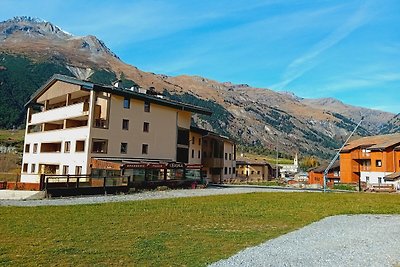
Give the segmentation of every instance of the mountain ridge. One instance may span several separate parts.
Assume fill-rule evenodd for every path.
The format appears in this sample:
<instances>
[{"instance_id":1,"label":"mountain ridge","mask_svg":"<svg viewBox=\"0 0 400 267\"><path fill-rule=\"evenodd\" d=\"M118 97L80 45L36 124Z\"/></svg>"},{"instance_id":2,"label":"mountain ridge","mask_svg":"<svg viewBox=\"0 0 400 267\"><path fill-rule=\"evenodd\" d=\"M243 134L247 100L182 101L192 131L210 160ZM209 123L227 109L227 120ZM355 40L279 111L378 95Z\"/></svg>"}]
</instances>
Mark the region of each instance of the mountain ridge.
<instances>
[{"instance_id":1,"label":"mountain ridge","mask_svg":"<svg viewBox=\"0 0 400 267\"><path fill-rule=\"evenodd\" d=\"M141 71L136 67L126 64L101 41L92 35L80 37L69 34L49 22L25 17L19 17L0 23L0 53L5 57L11 55L25 57L33 62L25 64L52 64L54 69L60 68L67 74L99 82L107 83L116 78L122 78L129 83L135 83L144 88L153 87L160 92L164 92L174 99L207 106L219 112L211 118L195 115L195 124L228 135L244 146L266 151L274 151L277 142L280 151L290 154L297 152L304 154L318 154L323 157L329 157L351 131L362 116L359 112L366 113L367 120L356 134L363 135L377 134L395 114L347 105L337 99L329 98L314 100L301 98L290 92L276 92L269 89L252 87L247 84L234 84L230 82L220 82L199 76L180 75L172 76ZM1 68L6 68L2 63L0 54L0 92L5 79L11 74Z\"/></svg>"}]
</instances>

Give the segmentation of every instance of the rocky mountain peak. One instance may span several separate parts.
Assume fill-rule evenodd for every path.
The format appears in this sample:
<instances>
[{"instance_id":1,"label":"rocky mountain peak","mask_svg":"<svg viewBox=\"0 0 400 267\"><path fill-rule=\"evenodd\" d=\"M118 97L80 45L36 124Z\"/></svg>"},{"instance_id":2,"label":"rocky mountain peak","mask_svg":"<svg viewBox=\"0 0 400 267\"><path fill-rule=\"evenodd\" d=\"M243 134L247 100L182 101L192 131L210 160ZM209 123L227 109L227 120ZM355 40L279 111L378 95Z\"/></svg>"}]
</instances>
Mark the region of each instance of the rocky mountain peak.
<instances>
[{"instance_id":1,"label":"rocky mountain peak","mask_svg":"<svg viewBox=\"0 0 400 267\"><path fill-rule=\"evenodd\" d=\"M34 18L26 16L20 16L1 22L0 23L0 42L3 47L12 46L13 50L18 49L18 46L23 46L24 43L35 42L39 48L41 44L45 45L51 43L65 49L67 53L76 53L77 48L84 53L86 53L86 58L87 57L93 56L97 57L103 53L119 59L103 42L92 35L81 37L73 35L63 30L59 27L51 23L39 18ZM87 55L88 51L91 55Z\"/></svg>"},{"instance_id":2,"label":"rocky mountain peak","mask_svg":"<svg viewBox=\"0 0 400 267\"><path fill-rule=\"evenodd\" d=\"M72 35L64 31L57 26L51 23L41 19L24 16L15 17L6 21L0 22L0 35L5 39L10 37L14 35L22 35L27 36L31 38L40 37L52 38L57 37L63 39L71 37Z\"/></svg>"},{"instance_id":3,"label":"rocky mountain peak","mask_svg":"<svg viewBox=\"0 0 400 267\"><path fill-rule=\"evenodd\" d=\"M102 53L102 52L110 55L114 57L119 59L119 57L114 53L106 46L104 42L98 39L95 36L91 35L87 35L89 36L81 37L80 38L82 41L80 47L82 49L87 49L92 53Z\"/></svg>"}]
</instances>

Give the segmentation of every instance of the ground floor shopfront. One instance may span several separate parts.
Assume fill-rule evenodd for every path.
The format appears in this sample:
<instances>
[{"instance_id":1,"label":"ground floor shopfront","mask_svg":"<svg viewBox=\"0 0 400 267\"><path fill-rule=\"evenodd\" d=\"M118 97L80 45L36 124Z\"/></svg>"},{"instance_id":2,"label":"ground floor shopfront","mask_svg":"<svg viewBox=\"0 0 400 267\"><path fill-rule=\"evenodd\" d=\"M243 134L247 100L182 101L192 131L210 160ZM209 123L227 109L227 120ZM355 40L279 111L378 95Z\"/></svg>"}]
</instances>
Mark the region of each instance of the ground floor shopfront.
<instances>
[{"instance_id":1,"label":"ground floor shopfront","mask_svg":"<svg viewBox=\"0 0 400 267\"><path fill-rule=\"evenodd\" d=\"M92 159L91 168L91 177L124 177L128 178L132 186L139 185L158 185L179 184L183 182L192 183L203 183L202 166L201 164L189 164L177 162L148 162L138 161L136 162L132 161L106 160Z\"/></svg>"}]
</instances>

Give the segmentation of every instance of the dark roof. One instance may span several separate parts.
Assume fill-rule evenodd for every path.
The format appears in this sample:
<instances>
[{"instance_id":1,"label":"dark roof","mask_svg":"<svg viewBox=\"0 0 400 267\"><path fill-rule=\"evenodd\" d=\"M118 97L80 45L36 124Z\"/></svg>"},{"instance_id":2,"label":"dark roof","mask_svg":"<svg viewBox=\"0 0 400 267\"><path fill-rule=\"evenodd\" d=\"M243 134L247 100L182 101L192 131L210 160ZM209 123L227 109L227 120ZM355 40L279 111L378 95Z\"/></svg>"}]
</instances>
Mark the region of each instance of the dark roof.
<instances>
[{"instance_id":1,"label":"dark roof","mask_svg":"<svg viewBox=\"0 0 400 267\"><path fill-rule=\"evenodd\" d=\"M384 179L387 180L394 181L398 179L400 179L400 172L396 172L385 176Z\"/></svg>"},{"instance_id":2,"label":"dark roof","mask_svg":"<svg viewBox=\"0 0 400 267\"><path fill-rule=\"evenodd\" d=\"M153 103L174 108L180 110L192 112L207 115L211 115L212 113L209 109L188 104L170 100L164 99L151 95L149 95L133 91L128 89L118 88L111 86L97 84L87 81L80 80L76 78L59 74L55 74L42 86L33 94L25 106L29 105L39 97L52 85L57 81L61 81L82 86L84 88L90 90L102 91L111 93L123 96L150 102Z\"/></svg>"},{"instance_id":3,"label":"dark roof","mask_svg":"<svg viewBox=\"0 0 400 267\"><path fill-rule=\"evenodd\" d=\"M33 93L28 101L25 105L25 107L29 106L30 104L38 98L51 86L57 81L62 81L73 84L79 85L86 89L90 89L89 90L93 89L94 85L93 83L85 81L80 80L76 78L59 74L54 74L51 78L44 83L38 90Z\"/></svg>"},{"instance_id":4,"label":"dark roof","mask_svg":"<svg viewBox=\"0 0 400 267\"><path fill-rule=\"evenodd\" d=\"M246 158L238 157L236 161L236 164L239 165L251 165L262 166L266 166L268 165L272 167L271 164L266 161L260 160L261 161L255 160L254 160Z\"/></svg>"},{"instance_id":5,"label":"dark roof","mask_svg":"<svg viewBox=\"0 0 400 267\"><path fill-rule=\"evenodd\" d=\"M342 151L344 152L348 152L354 149L359 148L368 148L371 150L379 150L394 146L400 144L400 133L394 134L381 135L365 137L352 141L351 141L346 145Z\"/></svg>"},{"instance_id":6,"label":"dark roof","mask_svg":"<svg viewBox=\"0 0 400 267\"><path fill-rule=\"evenodd\" d=\"M226 136L224 136L214 132L201 128L193 126L191 126L190 129L193 133L194 132L201 134L203 136L210 136L225 140L227 141L234 142L233 140Z\"/></svg>"},{"instance_id":7,"label":"dark roof","mask_svg":"<svg viewBox=\"0 0 400 267\"><path fill-rule=\"evenodd\" d=\"M323 173L329 165L330 164L323 164L325 165L321 165L317 167L310 169L308 170L311 171L312 171L316 173ZM334 162L334 163L328 171L333 171L339 169L340 169L340 161L338 160Z\"/></svg>"}]
</instances>

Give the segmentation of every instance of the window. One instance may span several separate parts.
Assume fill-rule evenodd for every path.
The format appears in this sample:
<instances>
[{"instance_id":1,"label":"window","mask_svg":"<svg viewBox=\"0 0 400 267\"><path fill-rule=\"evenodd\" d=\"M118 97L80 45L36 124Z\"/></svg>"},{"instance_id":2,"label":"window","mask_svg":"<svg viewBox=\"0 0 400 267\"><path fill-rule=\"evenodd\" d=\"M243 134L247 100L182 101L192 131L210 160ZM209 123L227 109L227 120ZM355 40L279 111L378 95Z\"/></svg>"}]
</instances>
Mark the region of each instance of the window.
<instances>
[{"instance_id":1,"label":"window","mask_svg":"<svg viewBox=\"0 0 400 267\"><path fill-rule=\"evenodd\" d=\"M235 167L233 167L233 173L236 173Z\"/></svg>"},{"instance_id":2,"label":"window","mask_svg":"<svg viewBox=\"0 0 400 267\"><path fill-rule=\"evenodd\" d=\"M148 154L148 144L142 144L142 154Z\"/></svg>"},{"instance_id":3,"label":"window","mask_svg":"<svg viewBox=\"0 0 400 267\"><path fill-rule=\"evenodd\" d=\"M201 156L201 151L199 149L198 153L198 157L200 160Z\"/></svg>"},{"instance_id":4,"label":"window","mask_svg":"<svg viewBox=\"0 0 400 267\"><path fill-rule=\"evenodd\" d=\"M128 130L129 128L129 120L125 119L123 119L122 122L122 129L124 130Z\"/></svg>"},{"instance_id":5,"label":"window","mask_svg":"<svg viewBox=\"0 0 400 267\"><path fill-rule=\"evenodd\" d=\"M75 169L75 175L81 175L82 173L82 166L76 166Z\"/></svg>"},{"instance_id":6,"label":"window","mask_svg":"<svg viewBox=\"0 0 400 267\"><path fill-rule=\"evenodd\" d=\"M31 164L31 173L35 173L36 169L36 165L35 164Z\"/></svg>"},{"instance_id":7,"label":"window","mask_svg":"<svg viewBox=\"0 0 400 267\"><path fill-rule=\"evenodd\" d=\"M229 153L229 160L232 160L232 155L233 154Z\"/></svg>"},{"instance_id":8,"label":"window","mask_svg":"<svg viewBox=\"0 0 400 267\"><path fill-rule=\"evenodd\" d=\"M29 153L30 151L30 144L26 144L25 147L25 153Z\"/></svg>"},{"instance_id":9,"label":"window","mask_svg":"<svg viewBox=\"0 0 400 267\"><path fill-rule=\"evenodd\" d=\"M190 140L189 134L189 130L185 129L178 129L177 144L188 146L189 146Z\"/></svg>"},{"instance_id":10,"label":"window","mask_svg":"<svg viewBox=\"0 0 400 267\"><path fill-rule=\"evenodd\" d=\"M376 160L376 167L381 167L382 165L382 161L380 160Z\"/></svg>"},{"instance_id":11,"label":"window","mask_svg":"<svg viewBox=\"0 0 400 267\"><path fill-rule=\"evenodd\" d=\"M252 176L254 173L254 171L251 171Z\"/></svg>"},{"instance_id":12,"label":"window","mask_svg":"<svg viewBox=\"0 0 400 267\"><path fill-rule=\"evenodd\" d=\"M257 174L260 175L260 171L257 171Z\"/></svg>"},{"instance_id":13,"label":"window","mask_svg":"<svg viewBox=\"0 0 400 267\"><path fill-rule=\"evenodd\" d=\"M368 184L370 180L369 176L366 176L366 181Z\"/></svg>"},{"instance_id":14,"label":"window","mask_svg":"<svg viewBox=\"0 0 400 267\"><path fill-rule=\"evenodd\" d=\"M149 122L144 122L143 127L143 132L149 132Z\"/></svg>"},{"instance_id":15,"label":"window","mask_svg":"<svg viewBox=\"0 0 400 267\"><path fill-rule=\"evenodd\" d=\"M83 140L79 140L81 141L76 141L76 145L75 150L77 152L84 152L85 150L85 141Z\"/></svg>"},{"instance_id":16,"label":"window","mask_svg":"<svg viewBox=\"0 0 400 267\"><path fill-rule=\"evenodd\" d=\"M64 153L69 153L70 152L71 142L69 141L65 141L64 146Z\"/></svg>"},{"instance_id":17,"label":"window","mask_svg":"<svg viewBox=\"0 0 400 267\"><path fill-rule=\"evenodd\" d=\"M146 101L144 103L144 112L150 112L150 102Z\"/></svg>"},{"instance_id":18,"label":"window","mask_svg":"<svg viewBox=\"0 0 400 267\"><path fill-rule=\"evenodd\" d=\"M40 151L43 153L60 153L62 150L62 142L54 142L50 143L41 143L41 146ZM70 152L68 151L67 151L65 152Z\"/></svg>"},{"instance_id":19,"label":"window","mask_svg":"<svg viewBox=\"0 0 400 267\"><path fill-rule=\"evenodd\" d=\"M227 173L227 169L229 168L225 167L224 169L224 173L226 176Z\"/></svg>"},{"instance_id":20,"label":"window","mask_svg":"<svg viewBox=\"0 0 400 267\"><path fill-rule=\"evenodd\" d=\"M228 173L231 174L231 167L228 168Z\"/></svg>"},{"instance_id":21,"label":"window","mask_svg":"<svg viewBox=\"0 0 400 267\"><path fill-rule=\"evenodd\" d=\"M124 100L123 105L125 109L129 109L130 107L130 98L125 97Z\"/></svg>"},{"instance_id":22,"label":"window","mask_svg":"<svg viewBox=\"0 0 400 267\"><path fill-rule=\"evenodd\" d=\"M382 182L382 177L378 177L378 183L381 184Z\"/></svg>"},{"instance_id":23,"label":"window","mask_svg":"<svg viewBox=\"0 0 400 267\"><path fill-rule=\"evenodd\" d=\"M21 172L27 173L28 168L28 164L26 163L24 164L23 165L23 171Z\"/></svg>"},{"instance_id":24,"label":"window","mask_svg":"<svg viewBox=\"0 0 400 267\"><path fill-rule=\"evenodd\" d=\"M121 143L120 149L120 153L122 154L126 154L127 152L127 145L129 144L125 143Z\"/></svg>"},{"instance_id":25,"label":"window","mask_svg":"<svg viewBox=\"0 0 400 267\"><path fill-rule=\"evenodd\" d=\"M228 155L229 154L225 153L225 160L229 159L228 158L227 154Z\"/></svg>"},{"instance_id":26,"label":"window","mask_svg":"<svg viewBox=\"0 0 400 267\"><path fill-rule=\"evenodd\" d=\"M33 146L33 153L37 153L38 144L36 142Z\"/></svg>"},{"instance_id":27,"label":"window","mask_svg":"<svg viewBox=\"0 0 400 267\"><path fill-rule=\"evenodd\" d=\"M108 140L102 139L93 139L92 148L92 153L107 153Z\"/></svg>"},{"instance_id":28,"label":"window","mask_svg":"<svg viewBox=\"0 0 400 267\"><path fill-rule=\"evenodd\" d=\"M110 101L110 94L103 92L97 92L96 95L93 116L94 116L93 121L93 127L107 129L109 124Z\"/></svg>"},{"instance_id":29,"label":"window","mask_svg":"<svg viewBox=\"0 0 400 267\"><path fill-rule=\"evenodd\" d=\"M194 158L194 157L195 152L193 148L191 152L191 157Z\"/></svg>"},{"instance_id":30,"label":"window","mask_svg":"<svg viewBox=\"0 0 400 267\"><path fill-rule=\"evenodd\" d=\"M196 143L195 142L195 137L193 135L192 140L192 144Z\"/></svg>"},{"instance_id":31,"label":"window","mask_svg":"<svg viewBox=\"0 0 400 267\"><path fill-rule=\"evenodd\" d=\"M184 147L177 147L176 152L176 161L179 162L188 163L189 161L189 149Z\"/></svg>"},{"instance_id":32,"label":"window","mask_svg":"<svg viewBox=\"0 0 400 267\"><path fill-rule=\"evenodd\" d=\"M63 175L65 175L69 174L69 166L67 165L63 165L63 172L62 170Z\"/></svg>"},{"instance_id":33,"label":"window","mask_svg":"<svg viewBox=\"0 0 400 267\"><path fill-rule=\"evenodd\" d=\"M241 171L242 176L244 173L244 171Z\"/></svg>"},{"instance_id":34,"label":"window","mask_svg":"<svg viewBox=\"0 0 400 267\"><path fill-rule=\"evenodd\" d=\"M199 142L198 143L200 147L201 144L201 138L199 138Z\"/></svg>"}]
</instances>

